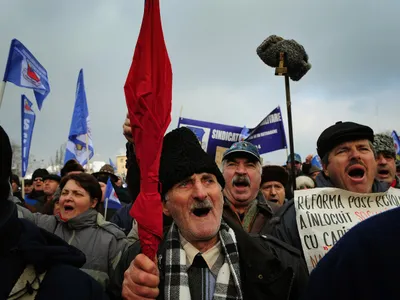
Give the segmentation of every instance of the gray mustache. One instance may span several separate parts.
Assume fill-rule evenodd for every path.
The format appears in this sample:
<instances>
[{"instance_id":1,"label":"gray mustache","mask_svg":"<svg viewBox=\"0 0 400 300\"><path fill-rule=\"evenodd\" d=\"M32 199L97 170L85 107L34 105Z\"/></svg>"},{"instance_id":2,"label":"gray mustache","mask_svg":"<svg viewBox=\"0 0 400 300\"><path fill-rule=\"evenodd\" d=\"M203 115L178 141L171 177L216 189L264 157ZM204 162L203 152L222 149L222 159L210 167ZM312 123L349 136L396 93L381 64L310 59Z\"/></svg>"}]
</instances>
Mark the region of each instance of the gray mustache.
<instances>
[{"instance_id":1,"label":"gray mustache","mask_svg":"<svg viewBox=\"0 0 400 300\"><path fill-rule=\"evenodd\" d=\"M250 180L248 176L246 175L235 175L235 176L232 180L232 185L234 185L238 183L247 183L245 184L250 185Z\"/></svg>"},{"instance_id":2,"label":"gray mustache","mask_svg":"<svg viewBox=\"0 0 400 300\"><path fill-rule=\"evenodd\" d=\"M212 204L211 200L205 200L203 201L197 201L192 204L191 209L191 210L198 209L202 209L207 208L211 209L213 208L213 204Z\"/></svg>"}]
</instances>

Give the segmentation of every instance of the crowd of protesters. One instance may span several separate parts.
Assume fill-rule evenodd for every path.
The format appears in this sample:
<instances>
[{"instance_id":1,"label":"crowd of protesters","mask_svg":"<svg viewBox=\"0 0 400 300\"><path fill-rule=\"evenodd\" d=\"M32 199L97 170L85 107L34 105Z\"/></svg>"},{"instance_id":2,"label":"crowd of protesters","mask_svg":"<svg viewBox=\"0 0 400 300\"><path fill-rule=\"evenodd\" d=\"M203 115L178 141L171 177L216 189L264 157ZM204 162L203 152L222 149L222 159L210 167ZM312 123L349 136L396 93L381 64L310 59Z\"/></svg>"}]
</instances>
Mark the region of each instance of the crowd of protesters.
<instances>
[{"instance_id":1,"label":"crowd of protesters","mask_svg":"<svg viewBox=\"0 0 400 300\"><path fill-rule=\"evenodd\" d=\"M0 201L0 264L1 272L0 299L80 299L396 299L400 292L396 279L397 260L398 208L361 223L348 232L328 253L309 276L297 227L292 188L294 182L297 190L331 187L358 193L377 193L400 187L400 165L396 160L397 152L391 135L374 133L370 127L352 122L339 122L325 129L318 138L316 145L322 164L322 169L312 164L313 155L308 155L304 161L298 153L293 154L295 179L291 174L291 155L284 165L264 165L256 146L246 141L235 142L223 155L221 167L203 150L195 134L185 126L166 133L162 148L159 177L163 210L164 237L154 261L141 253L137 224L129 212L140 190L140 172L130 131L129 120L125 120L124 133L127 140L127 189L122 186L121 178L116 175L112 166L106 165L91 175L75 160L68 161L58 174L51 174L45 169L36 169L30 179L22 179L11 173L12 157L10 142L6 132L0 126L1 150ZM119 210L108 208L105 204L105 188L110 180L122 205ZM379 240L379 246L367 247L370 243L375 245ZM370 278L380 277L379 283ZM356 266L356 260L362 267Z\"/></svg>"}]
</instances>

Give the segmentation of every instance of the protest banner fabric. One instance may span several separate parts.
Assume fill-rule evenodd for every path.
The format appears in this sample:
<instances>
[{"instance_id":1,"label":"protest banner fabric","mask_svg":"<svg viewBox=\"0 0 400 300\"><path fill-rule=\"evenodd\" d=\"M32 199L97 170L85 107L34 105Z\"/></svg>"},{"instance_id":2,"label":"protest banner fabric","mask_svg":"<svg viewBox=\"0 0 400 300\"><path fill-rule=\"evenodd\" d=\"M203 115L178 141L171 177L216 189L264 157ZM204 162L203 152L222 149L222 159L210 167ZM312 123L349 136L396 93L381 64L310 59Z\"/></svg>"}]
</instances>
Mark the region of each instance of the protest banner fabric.
<instances>
[{"instance_id":1,"label":"protest banner fabric","mask_svg":"<svg viewBox=\"0 0 400 300\"><path fill-rule=\"evenodd\" d=\"M347 191L335 188L318 188L314 189L295 191L294 199L294 203L296 211L296 220L307 266L310 272L313 270L318 262L348 230L360 222L372 216L393 208L400 206L400 190L391 188L386 192L382 193L360 194Z\"/></svg>"},{"instance_id":2,"label":"protest banner fabric","mask_svg":"<svg viewBox=\"0 0 400 300\"><path fill-rule=\"evenodd\" d=\"M253 129L248 129L245 127L241 127L202 121L184 118L179 118L178 128L184 126L192 130L196 135L201 143L203 150L216 159L217 163L220 158L219 152L222 148L227 149L234 143L243 140L245 140L255 145L258 149L260 154L264 154L278 150L287 148L286 138L279 105L269 114Z\"/></svg>"}]
</instances>

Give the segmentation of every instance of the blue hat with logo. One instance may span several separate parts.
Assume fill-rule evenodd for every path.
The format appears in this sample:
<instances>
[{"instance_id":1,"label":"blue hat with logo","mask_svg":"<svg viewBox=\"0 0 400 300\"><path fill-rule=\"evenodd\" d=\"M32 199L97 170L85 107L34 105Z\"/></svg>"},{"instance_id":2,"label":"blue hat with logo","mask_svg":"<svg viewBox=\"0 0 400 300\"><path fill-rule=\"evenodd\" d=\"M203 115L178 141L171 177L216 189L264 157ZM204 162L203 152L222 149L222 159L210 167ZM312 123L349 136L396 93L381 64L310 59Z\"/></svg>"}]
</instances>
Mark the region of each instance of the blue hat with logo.
<instances>
[{"instance_id":1,"label":"blue hat with logo","mask_svg":"<svg viewBox=\"0 0 400 300\"><path fill-rule=\"evenodd\" d=\"M246 141L240 141L242 142L238 142L234 143L228 150L227 149L223 155L222 160L224 160L229 156L233 154L241 154L239 153L247 154L254 157L255 159L261 163L261 160L259 152L256 146Z\"/></svg>"},{"instance_id":2,"label":"blue hat with logo","mask_svg":"<svg viewBox=\"0 0 400 300\"><path fill-rule=\"evenodd\" d=\"M299 154L295 153L294 154L294 161L296 162L300 162L300 163L302 162L301 157ZM287 163L291 163L291 155L289 155L287 159Z\"/></svg>"}]
</instances>

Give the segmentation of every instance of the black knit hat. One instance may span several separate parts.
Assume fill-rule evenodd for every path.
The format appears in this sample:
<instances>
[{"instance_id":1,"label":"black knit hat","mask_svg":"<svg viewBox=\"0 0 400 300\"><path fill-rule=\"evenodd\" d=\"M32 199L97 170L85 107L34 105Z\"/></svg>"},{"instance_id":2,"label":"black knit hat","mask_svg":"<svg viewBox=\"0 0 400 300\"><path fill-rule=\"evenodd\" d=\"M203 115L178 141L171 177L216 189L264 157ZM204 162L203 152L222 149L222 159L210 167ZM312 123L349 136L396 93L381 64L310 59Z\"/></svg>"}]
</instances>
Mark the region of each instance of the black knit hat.
<instances>
[{"instance_id":1,"label":"black knit hat","mask_svg":"<svg viewBox=\"0 0 400 300\"><path fill-rule=\"evenodd\" d=\"M322 158L330 151L335 147L345 142L360 140L368 140L372 142L374 141L374 132L370 127L363 125L351 122L342 122L340 121L335 124L329 127L323 131L318 139L317 144L317 149L318 155Z\"/></svg>"},{"instance_id":2,"label":"black knit hat","mask_svg":"<svg viewBox=\"0 0 400 300\"><path fill-rule=\"evenodd\" d=\"M196 173L207 173L214 174L222 188L223 189L225 185L224 179L215 161L202 149L198 139L192 131L186 127L180 127L170 132L164 137L160 163L159 178L161 183L162 195L163 196L176 184Z\"/></svg>"},{"instance_id":3,"label":"black knit hat","mask_svg":"<svg viewBox=\"0 0 400 300\"><path fill-rule=\"evenodd\" d=\"M32 179L34 182L35 178L37 178L41 177L43 181L46 175L49 175L49 173L46 169L42 168L38 168L40 169L37 169L33 172Z\"/></svg>"},{"instance_id":4,"label":"black knit hat","mask_svg":"<svg viewBox=\"0 0 400 300\"><path fill-rule=\"evenodd\" d=\"M11 175L12 157L12 150L10 141L8 135L0 125L0 200L6 199L10 191L10 186L9 179Z\"/></svg>"},{"instance_id":5,"label":"black knit hat","mask_svg":"<svg viewBox=\"0 0 400 300\"><path fill-rule=\"evenodd\" d=\"M46 175L43 177L43 181L48 180L50 180L57 181L59 184L61 180L61 177L56 174L49 174L47 175Z\"/></svg>"},{"instance_id":6,"label":"black knit hat","mask_svg":"<svg viewBox=\"0 0 400 300\"><path fill-rule=\"evenodd\" d=\"M289 176L285 169L283 167L276 165L267 165L262 168L261 185L266 182L272 181L276 181L281 183L285 187L287 183L288 182Z\"/></svg>"}]
</instances>

